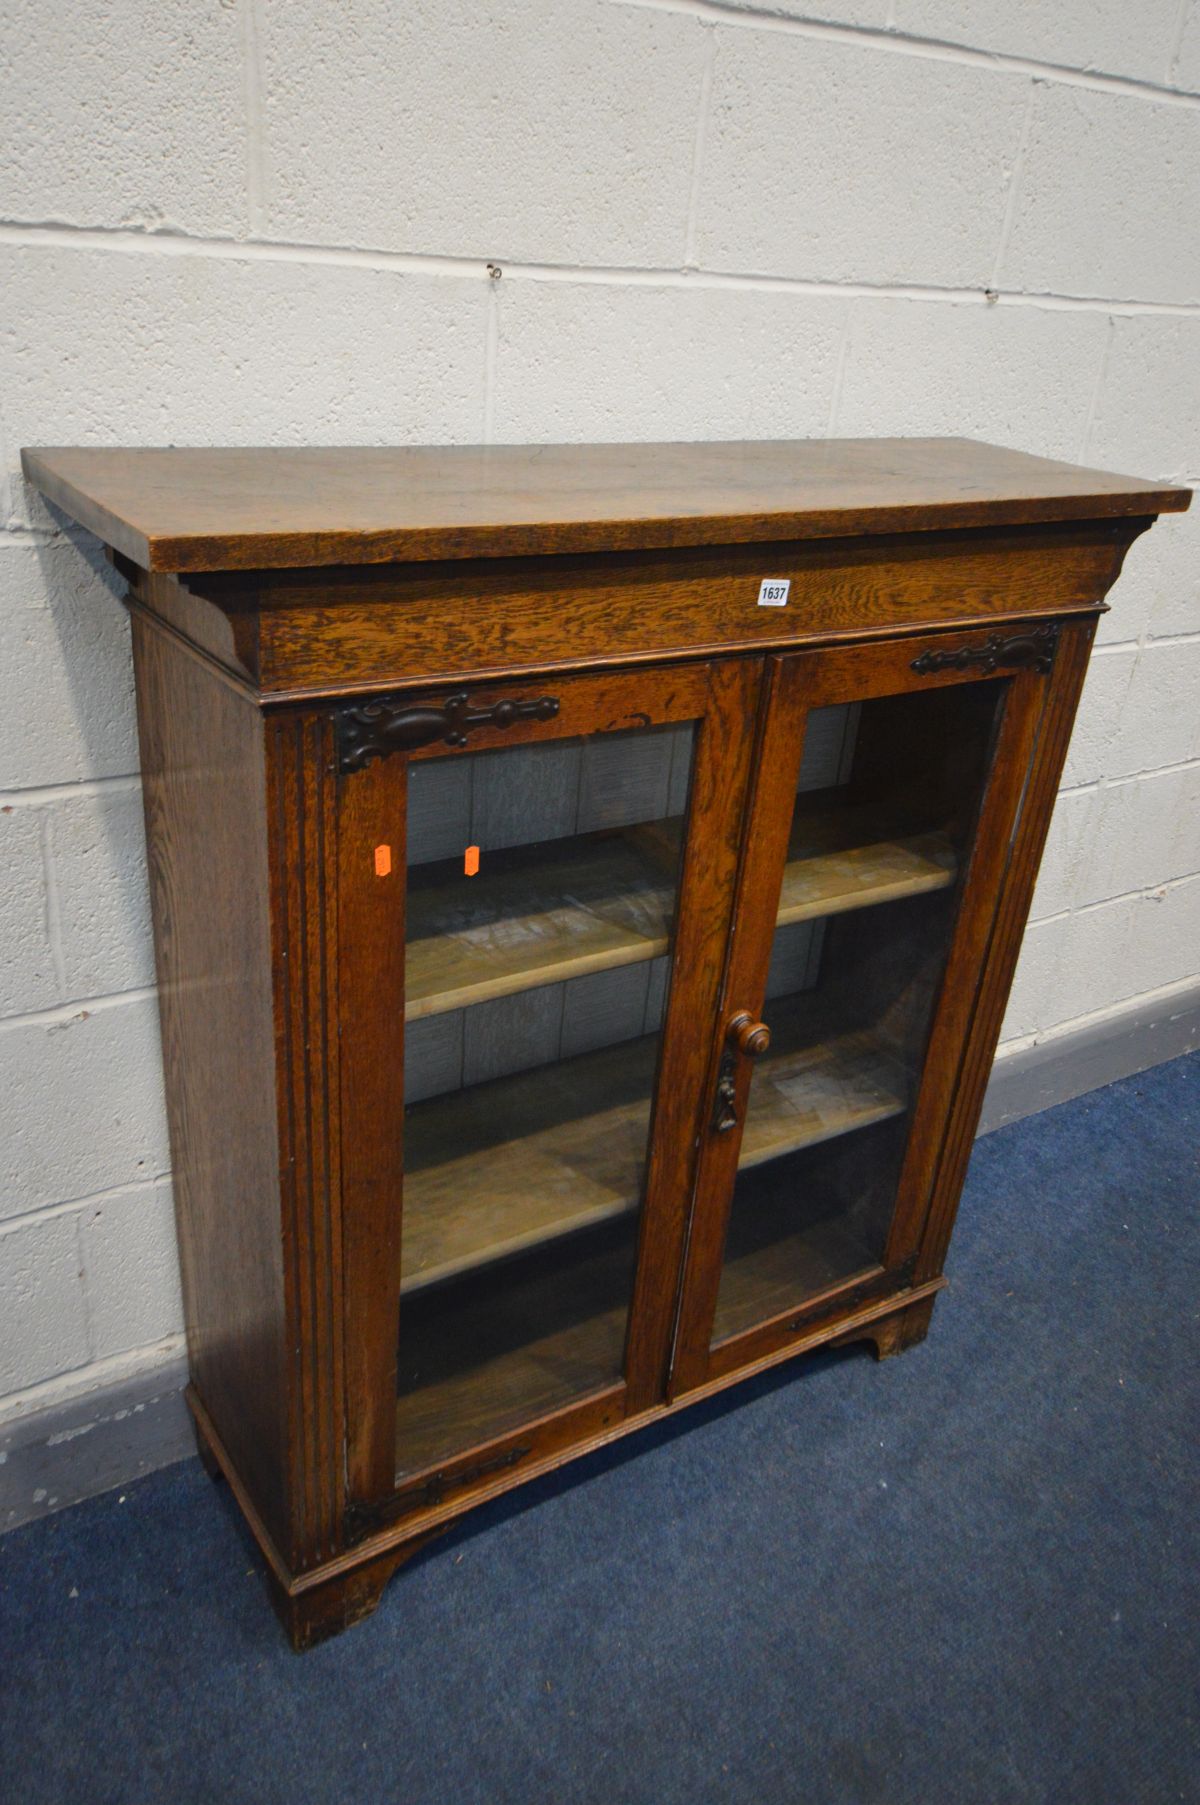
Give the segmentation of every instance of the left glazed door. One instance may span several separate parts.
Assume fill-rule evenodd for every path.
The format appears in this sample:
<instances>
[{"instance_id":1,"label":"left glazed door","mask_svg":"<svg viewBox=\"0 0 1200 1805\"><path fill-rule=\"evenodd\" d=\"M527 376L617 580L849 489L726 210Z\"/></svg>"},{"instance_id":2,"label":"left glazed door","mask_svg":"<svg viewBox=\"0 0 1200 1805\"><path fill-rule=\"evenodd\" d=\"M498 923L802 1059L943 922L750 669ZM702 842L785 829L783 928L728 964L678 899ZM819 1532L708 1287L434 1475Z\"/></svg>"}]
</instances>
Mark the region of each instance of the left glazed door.
<instances>
[{"instance_id":1,"label":"left glazed door","mask_svg":"<svg viewBox=\"0 0 1200 1805\"><path fill-rule=\"evenodd\" d=\"M338 719L343 1143L361 1176L345 1217L349 1470L355 1507L392 1516L421 1510L604 1428L664 1395L707 1050L718 998L742 808L747 790L760 661L731 659L700 665L424 693L342 711Z\"/></svg>"}]
</instances>

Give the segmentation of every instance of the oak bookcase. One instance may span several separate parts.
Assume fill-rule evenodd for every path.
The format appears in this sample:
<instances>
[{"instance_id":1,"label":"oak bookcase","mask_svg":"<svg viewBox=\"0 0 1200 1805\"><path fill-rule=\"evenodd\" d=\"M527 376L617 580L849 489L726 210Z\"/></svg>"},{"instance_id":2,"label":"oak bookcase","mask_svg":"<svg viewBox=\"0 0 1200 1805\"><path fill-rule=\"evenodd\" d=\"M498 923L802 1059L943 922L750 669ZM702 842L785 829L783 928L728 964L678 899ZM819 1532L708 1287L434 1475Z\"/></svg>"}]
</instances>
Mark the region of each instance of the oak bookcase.
<instances>
[{"instance_id":1,"label":"oak bookcase","mask_svg":"<svg viewBox=\"0 0 1200 1805\"><path fill-rule=\"evenodd\" d=\"M300 1648L368 1613L396 1565L477 1502L815 1344L866 1337L888 1355L926 1335L1096 622L1131 540L1189 494L964 441L402 449L26 451L25 472L53 503L102 537L129 586L161 1014L194 1415L205 1462L228 1478L266 1558L280 1615Z\"/></svg>"}]
</instances>

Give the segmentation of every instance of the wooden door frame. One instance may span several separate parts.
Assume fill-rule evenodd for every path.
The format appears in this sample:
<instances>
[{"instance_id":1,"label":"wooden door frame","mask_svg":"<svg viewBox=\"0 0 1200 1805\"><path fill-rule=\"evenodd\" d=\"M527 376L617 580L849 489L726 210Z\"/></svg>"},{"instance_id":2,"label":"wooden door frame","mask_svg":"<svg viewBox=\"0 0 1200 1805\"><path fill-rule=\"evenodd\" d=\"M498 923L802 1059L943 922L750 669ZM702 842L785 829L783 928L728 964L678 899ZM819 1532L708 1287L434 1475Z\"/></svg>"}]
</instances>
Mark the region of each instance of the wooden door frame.
<instances>
[{"instance_id":1,"label":"wooden door frame","mask_svg":"<svg viewBox=\"0 0 1200 1805\"><path fill-rule=\"evenodd\" d=\"M661 1400L668 1366L709 1040L706 1025L715 1011L725 957L762 666L761 656L750 655L561 677L532 675L514 683L453 686L469 691L472 713L484 715L500 701L554 699L557 712L474 727L460 748L441 738L338 772L329 841L337 883L336 992L340 1025L341 1268L347 1520L352 1539L377 1526L396 1490L395 1411L402 1224L406 798L409 761L690 721L697 722L676 918L672 971L653 1106L623 1380L517 1432L456 1455L437 1476L442 1486L484 1484L518 1438L531 1459ZM441 709L451 691L444 685L396 697L395 710Z\"/></svg>"},{"instance_id":2,"label":"wooden door frame","mask_svg":"<svg viewBox=\"0 0 1200 1805\"><path fill-rule=\"evenodd\" d=\"M975 652L984 642L958 628L899 640L778 654L770 659L718 1032L711 1052L707 1094L712 1104L729 1018L743 1010L761 1012L808 712L814 708L1001 678L1007 683L922 1067L887 1245L880 1265L729 1340L715 1361L711 1343L751 1068L743 1059L734 1070L737 1129L718 1137L706 1121L700 1152L668 1394L673 1400L740 1366L759 1361L850 1300L931 1280L939 1274L1022 935L1095 625L1095 615L1058 622L1050 671L956 668L935 655L962 647Z\"/></svg>"}]
</instances>

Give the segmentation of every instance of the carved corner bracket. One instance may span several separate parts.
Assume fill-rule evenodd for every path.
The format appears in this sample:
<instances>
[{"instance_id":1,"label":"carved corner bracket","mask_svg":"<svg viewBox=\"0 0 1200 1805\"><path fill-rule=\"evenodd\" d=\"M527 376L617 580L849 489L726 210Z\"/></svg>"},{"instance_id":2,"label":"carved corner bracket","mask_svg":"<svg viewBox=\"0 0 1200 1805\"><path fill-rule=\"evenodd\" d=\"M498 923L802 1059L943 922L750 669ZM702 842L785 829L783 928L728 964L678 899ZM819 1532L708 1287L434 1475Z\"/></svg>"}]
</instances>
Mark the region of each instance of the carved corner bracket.
<instances>
[{"instance_id":1,"label":"carved corner bracket","mask_svg":"<svg viewBox=\"0 0 1200 1805\"><path fill-rule=\"evenodd\" d=\"M549 696L520 700L504 699L486 707L472 708L467 692L458 692L439 704L410 705L400 698L387 698L341 709L336 713L337 769L343 775L363 769L373 758L383 758L397 751L416 749L440 740L451 747L464 746L468 733L484 726L505 729L522 720L548 721L559 713L560 699Z\"/></svg>"}]
</instances>

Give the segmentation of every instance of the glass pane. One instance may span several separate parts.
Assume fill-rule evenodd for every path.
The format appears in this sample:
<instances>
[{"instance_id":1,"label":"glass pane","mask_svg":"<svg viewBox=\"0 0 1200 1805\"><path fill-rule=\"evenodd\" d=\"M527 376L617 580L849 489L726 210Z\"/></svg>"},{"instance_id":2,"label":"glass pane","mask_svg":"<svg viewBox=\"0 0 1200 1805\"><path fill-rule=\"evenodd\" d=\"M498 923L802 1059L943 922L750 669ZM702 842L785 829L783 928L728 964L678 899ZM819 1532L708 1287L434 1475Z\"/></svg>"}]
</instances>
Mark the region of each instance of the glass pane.
<instances>
[{"instance_id":1,"label":"glass pane","mask_svg":"<svg viewBox=\"0 0 1200 1805\"><path fill-rule=\"evenodd\" d=\"M400 1473L416 1472L621 1379L653 1092L667 989L693 737L690 723L413 762L409 772L405 1088L406 1107L397 1452Z\"/></svg>"},{"instance_id":2,"label":"glass pane","mask_svg":"<svg viewBox=\"0 0 1200 1805\"><path fill-rule=\"evenodd\" d=\"M981 683L815 711L810 715L767 984L764 1018L771 1030L771 1046L753 1070L714 1330L718 1342L803 1303L882 1262L922 1061L957 910L960 886L987 771L1002 684Z\"/></svg>"}]
</instances>

